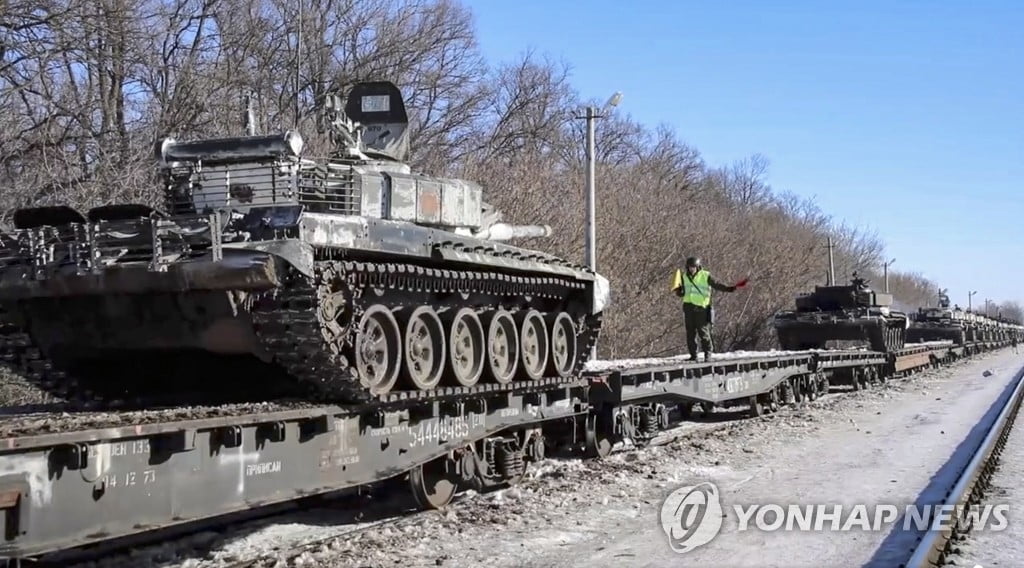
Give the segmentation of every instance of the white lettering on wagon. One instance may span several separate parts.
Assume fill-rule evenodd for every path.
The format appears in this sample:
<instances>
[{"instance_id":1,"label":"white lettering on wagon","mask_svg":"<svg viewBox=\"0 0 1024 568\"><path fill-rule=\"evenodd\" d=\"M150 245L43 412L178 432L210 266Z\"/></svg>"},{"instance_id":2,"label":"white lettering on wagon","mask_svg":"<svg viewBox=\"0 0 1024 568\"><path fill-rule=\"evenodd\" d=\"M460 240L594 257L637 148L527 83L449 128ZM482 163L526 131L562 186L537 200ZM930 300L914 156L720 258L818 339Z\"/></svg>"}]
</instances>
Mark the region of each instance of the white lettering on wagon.
<instances>
[{"instance_id":1,"label":"white lettering on wagon","mask_svg":"<svg viewBox=\"0 0 1024 568\"><path fill-rule=\"evenodd\" d=\"M422 421L410 429L410 447L424 446L446 442L453 439L463 439L469 437L471 432L484 429L486 417L482 414L470 414L466 416L448 417L441 419L430 419Z\"/></svg>"},{"instance_id":2,"label":"white lettering on wagon","mask_svg":"<svg viewBox=\"0 0 1024 568\"><path fill-rule=\"evenodd\" d=\"M246 464L246 477L250 477L275 473L279 473L282 468L282 461L273 461L269 462L264 462L253 464Z\"/></svg>"}]
</instances>

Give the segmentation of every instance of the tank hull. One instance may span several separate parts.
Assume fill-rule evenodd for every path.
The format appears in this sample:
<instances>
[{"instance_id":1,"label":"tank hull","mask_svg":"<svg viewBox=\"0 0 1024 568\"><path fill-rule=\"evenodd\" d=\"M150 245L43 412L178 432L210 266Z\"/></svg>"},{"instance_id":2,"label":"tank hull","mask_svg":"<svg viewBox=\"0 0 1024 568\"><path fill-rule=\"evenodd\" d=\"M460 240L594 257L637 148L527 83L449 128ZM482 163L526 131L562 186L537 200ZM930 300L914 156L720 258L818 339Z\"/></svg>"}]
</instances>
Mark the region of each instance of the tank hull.
<instances>
[{"instance_id":1,"label":"tank hull","mask_svg":"<svg viewBox=\"0 0 1024 568\"><path fill-rule=\"evenodd\" d=\"M932 325L912 323L907 332L907 342L918 343L930 341L945 340L953 341L955 345L962 345L968 340L968 332L964 327L960 326Z\"/></svg>"},{"instance_id":2,"label":"tank hull","mask_svg":"<svg viewBox=\"0 0 1024 568\"><path fill-rule=\"evenodd\" d=\"M43 370L32 375L42 387L62 397L84 392L94 399L152 399L183 394L181 374L189 369L209 379L199 387L236 399L296 397L354 403L399 390L430 390L443 386L471 386L479 382L510 383L579 372L597 336L607 289L599 275L550 255L413 224L372 218L302 213L270 234L249 233L247 241L224 242L230 234L212 216L199 231L196 219L161 221L163 228L190 226L189 246L176 248L147 236L159 233L151 220L121 221L85 235L80 229L58 227L57 231L81 237L60 240L66 255L30 255L36 261L8 264L0 276L0 304L6 313L8 359ZM75 250L111 250L110 237L120 235L133 257L95 255L84 266ZM45 243L43 229L28 229L17 241ZM494 344L505 348L504 358L488 353Z\"/></svg>"},{"instance_id":3,"label":"tank hull","mask_svg":"<svg viewBox=\"0 0 1024 568\"><path fill-rule=\"evenodd\" d=\"M870 350L882 352L892 352L903 348L906 342L907 320L898 316L894 317L871 316L861 317L854 315L835 315L824 313L783 312L775 316L774 325L780 345L785 350L823 349L828 341L852 341L864 343Z\"/></svg>"}]
</instances>

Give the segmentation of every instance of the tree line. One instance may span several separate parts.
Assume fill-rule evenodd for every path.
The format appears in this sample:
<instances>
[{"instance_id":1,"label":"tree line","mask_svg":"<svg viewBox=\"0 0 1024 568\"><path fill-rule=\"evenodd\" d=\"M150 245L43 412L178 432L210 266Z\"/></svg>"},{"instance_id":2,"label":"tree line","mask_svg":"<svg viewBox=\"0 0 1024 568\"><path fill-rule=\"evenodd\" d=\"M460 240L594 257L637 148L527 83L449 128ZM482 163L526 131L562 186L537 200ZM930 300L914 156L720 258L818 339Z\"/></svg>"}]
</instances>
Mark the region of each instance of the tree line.
<instances>
[{"instance_id":1,"label":"tree line","mask_svg":"<svg viewBox=\"0 0 1024 568\"><path fill-rule=\"evenodd\" d=\"M401 87L410 113L412 165L425 173L470 178L484 185L486 198L514 222L550 224L555 236L518 242L583 263L584 124L577 117L583 104L597 104L574 91L568 64L527 51L511 61L490 62L481 55L470 10L452 0L7 0L0 29L0 223L18 206L65 203L82 208L125 201L159 204L160 194L154 175L153 142L158 139L243 135L242 97L252 91L261 133L297 128L315 152L326 149L319 110L327 94L344 93L354 82L385 79ZM728 165L711 165L667 126L649 127L613 110L598 123L598 270L611 280L614 305L606 315L600 357L676 354L684 348L680 303L668 290L672 273L689 256L699 256L725 282L750 276L751 288L737 294L716 296L716 338L719 350L773 348L772 313L792 306L795 296L825 282L828 238L833 239L836 279L842 284L855 271L880 288L884 244L877 235L835 220L810 201L767 184L768 161L758 154ZM918 274L891 271L890 286L901 307L910 310L936 303L939 285ZM1005 302L991 312L1021 319L1021 306Z\"/></svg>"}]
</instances>

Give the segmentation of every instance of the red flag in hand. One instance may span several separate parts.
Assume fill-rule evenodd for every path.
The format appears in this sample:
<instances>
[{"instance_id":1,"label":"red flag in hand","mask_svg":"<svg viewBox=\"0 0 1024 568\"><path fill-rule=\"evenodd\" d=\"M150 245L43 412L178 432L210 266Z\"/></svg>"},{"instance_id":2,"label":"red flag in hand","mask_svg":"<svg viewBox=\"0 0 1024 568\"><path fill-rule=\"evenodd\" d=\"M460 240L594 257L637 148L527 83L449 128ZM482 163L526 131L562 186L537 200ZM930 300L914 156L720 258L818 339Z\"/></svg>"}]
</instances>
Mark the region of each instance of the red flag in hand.
<instances>
[{"instance_id":1,"label":"red flag in hand","mask_svg":"<svg viewBox=\"0 0 1024 568\"><path fill-rule=\"evenodd\" d=\"M737 288L744 288L748 282L748 279L742 279L734 285Z\"/></svg>"}]
</instances>

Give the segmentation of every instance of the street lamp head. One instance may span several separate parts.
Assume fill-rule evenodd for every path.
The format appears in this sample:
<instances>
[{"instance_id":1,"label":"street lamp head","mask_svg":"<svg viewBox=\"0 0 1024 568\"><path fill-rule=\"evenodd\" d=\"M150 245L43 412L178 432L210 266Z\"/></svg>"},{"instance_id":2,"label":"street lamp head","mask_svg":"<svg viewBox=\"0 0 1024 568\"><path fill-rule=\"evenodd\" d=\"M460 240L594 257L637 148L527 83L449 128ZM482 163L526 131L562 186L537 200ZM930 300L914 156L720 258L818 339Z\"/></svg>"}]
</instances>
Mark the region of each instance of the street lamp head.
<instances>
[{"instance_id":1,"label":"street lamp head","mask_svg":"<svg viewBox=\"0 0 1024 568\"><path fill-rule=\"evenodd\" d=\"M605 106L605 108L618 106L621 101L622 97L623 96L621 92L615 92L608 100Z\"/></svg>"}]
</instances>

